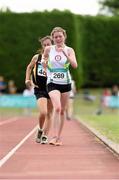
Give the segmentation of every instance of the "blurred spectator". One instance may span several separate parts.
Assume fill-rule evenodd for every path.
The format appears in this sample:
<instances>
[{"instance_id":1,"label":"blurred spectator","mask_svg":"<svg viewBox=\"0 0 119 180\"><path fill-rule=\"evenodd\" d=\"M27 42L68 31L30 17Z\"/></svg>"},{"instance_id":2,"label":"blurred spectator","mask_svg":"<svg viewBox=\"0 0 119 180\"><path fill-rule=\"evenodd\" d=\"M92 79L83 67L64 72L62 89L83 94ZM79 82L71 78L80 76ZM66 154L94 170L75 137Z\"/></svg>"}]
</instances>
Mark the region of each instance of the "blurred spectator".
<instances>
[{"instance_id":1,"label":"blurred spectator","mask_svg":"<svg viewBox=\"0 0 119 180\"><path fill-rule=\"evenodd\" d=\"M4 82L4 77L2 76L0 76L0 95L6 92L7 85L5 81Z\"/></svg>"},{"instance_id":2,"label":"blurred spectator","mask_svg":"<svg viewBox=\"0 0 119 180\"><path fill-rule=\"evenodd\" d=\"M111 95L109 103L109 107L113 108L112 109L112 110L117 109L119 108L119 89L117 85L113 85L115 86L112 86L111 93Z\"/></svg>"},{"instance_id":3,"label":"blurred spectator","mask_svg":"<svg viewBox=\"0 0 119 180\"><path fill-rule=\"evenodd\" d=\"M112 96L118 96L119 94L119 89L117 85L113 85L115 86L112 86L111 93Z\"/></svg>"},{"instance_id":4,"label":"blurred spectator","mask_svg":"<svg viewBox=\"0 0 119 180\"><path fill-rule=\"evenodd\" d=\"M99 99L99 107L97 111L96 112L97 115L101 115L103 113L104 107L108 107L111 94L110 89L109 88L105 88L101 94L101 95Z\"/></svg>"},{"instance_id":5,"label":"blurred spectator","mask_svg":"<svg viewBox=\"0 0 119 180\"><path fill-rule=\"evenodd\" d=\"M84 100L91 101L95 101L96 97L90 94L90 91L87 89L84 90L84 94L83 97L84 95Z\"/></svg>"},{"instance_id":6,"label":"blurred spectator","mask_svg":"<svg viewBox=\"0 0 119 180\"><path fill-rule=\"evenodd\" d=\"M102 105L107 107L109 105L109 101L111 94L110 90L107 88L105 88L102 95Z\"/></svg>"},{"instance_id":7,"label":"blurred spectator","mask_svg":"<svg viewBox=\"0 0 119 180\"><path fill-rule=\"evenodd\" d=\"M9 80L8 83L8 93L11 94L16 94L17 90L17 88L15 84L14 80Z\"/></svg>"},{"instance_id":8,"label":"blurred spectator","mask_svg":"<svg viewBox=\"0 0 119 180\"><path fill-rule=\"evenodd\" d=\"M34 95L34 87L32 86L27 86L25 90L23 92L23 96L25 97L29 97ZM24 113L25 115L30 116L32 112L32 109L28 107L24 108Z\"/></svg>"}]
</instances>

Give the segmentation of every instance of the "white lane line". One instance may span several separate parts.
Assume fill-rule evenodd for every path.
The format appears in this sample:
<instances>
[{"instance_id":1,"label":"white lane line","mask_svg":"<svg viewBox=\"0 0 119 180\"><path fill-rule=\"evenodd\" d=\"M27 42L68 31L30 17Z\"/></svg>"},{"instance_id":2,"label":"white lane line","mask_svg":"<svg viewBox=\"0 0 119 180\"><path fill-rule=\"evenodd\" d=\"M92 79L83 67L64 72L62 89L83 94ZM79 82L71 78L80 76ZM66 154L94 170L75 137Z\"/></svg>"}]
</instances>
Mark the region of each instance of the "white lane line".
<instances>
[{"instance_id":1,"label":"white lane line","mask_svg":"<svg viewBox=\"0 0 119 180\"><path fill-rule=\"evenodd\" d=\"M1 168L3 164L16 152L20 147L20 145L21 147L23 143L35 132L38 127L38 124L22 141L19 141L21 142L17 144L9 153L0 160L0 166Z\"/></svg>"},{"instance_id":2,"label":"white lane line","mask_svg":"<svg viewBox=\"0 0 119 180\"><path fill-rule=\"evenodd\" d=\"M13 122L19 119L17 118L19 117L12 117L14 118L10 118L1 122L0 121L0 126L5 124Z\"/></svg>"}]
</instances>

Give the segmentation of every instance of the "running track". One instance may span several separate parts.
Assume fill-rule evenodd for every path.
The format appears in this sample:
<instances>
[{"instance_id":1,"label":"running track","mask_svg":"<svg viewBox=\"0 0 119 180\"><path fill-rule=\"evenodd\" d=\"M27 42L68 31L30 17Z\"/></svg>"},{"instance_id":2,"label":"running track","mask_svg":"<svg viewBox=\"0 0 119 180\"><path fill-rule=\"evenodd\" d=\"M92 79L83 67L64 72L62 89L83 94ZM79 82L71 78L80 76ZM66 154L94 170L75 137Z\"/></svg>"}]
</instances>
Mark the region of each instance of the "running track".
<instances>
[{"instance_id":1,"label":"running track","mask_svg":"<svg viewBox=\"0 0 119 180\"><path fill-rule=\"evenodd\" d=\"M64 126L62 138L63 142L63 146L58 147L50 145L42 145L35 143L34 138L36 133L37 125L37 119L32 117L15 117L1 121L0 126L0 160L1 158L0 167L0 180L45 180L77 180L119 180L119 158L115 155L90 132L77 121L66 121Z\"/></svg>"}]
</instances>

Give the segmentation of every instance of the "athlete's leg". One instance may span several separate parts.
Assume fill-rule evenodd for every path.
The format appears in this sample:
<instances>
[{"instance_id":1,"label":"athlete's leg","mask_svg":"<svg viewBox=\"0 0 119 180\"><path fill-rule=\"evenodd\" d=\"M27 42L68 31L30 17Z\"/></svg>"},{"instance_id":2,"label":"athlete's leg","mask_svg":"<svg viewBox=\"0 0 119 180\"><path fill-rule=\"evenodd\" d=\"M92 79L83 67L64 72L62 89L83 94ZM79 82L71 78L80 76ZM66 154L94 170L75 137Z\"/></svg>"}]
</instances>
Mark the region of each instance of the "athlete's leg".
<instances>
[{"instance_id":1,"label":"athlete's leg","mask_svg":"<svg viewBox=\"0 0 119 180\"><path fill-rule=\"evenodd\" d=\"M42 142L43 130L45 120L47 113L47 98L40 98L37 100L37 104L40 115L39 113L39 126L36 137L36 141L37 143L41 143Z\"/></svg>"},{"instance_id":2,"label":"athlete's leg","mask_svg":"<svg viewBox=\"0 0 119 180\"><path fill-rule=\"evenodd\" d=\"M59 130L58 134L58 138L60 138L64 123L64 122L66 118L66 109L69 97L69 92L64 92L66 93L62 93L61 96L61 116Z\"/></svg>"},{"instance_id":3,"label":"athlete's leg","mask_svg":"<svg viewBox=\"0 0 119 180\"><path fill-rule=\"evenodd\" d=\"M39 128L42 129L43 129L44 124L47 113L47 98L46 98L42 97L44 98L40 98L37 100L37 104L40 115L39 113Z\"/></svg>"},{"instance_id":4,"label":"athlete's leg","mask_svg":"<svg viewBox=\"0 0 119 180\"><path fill-rule=\"evenodd\" d=\"M49 94L50 97L52 102L53 108L53 114L52 118L53 124L53 136L57 136L56 137L58 136L58 132L60 121L61 106L60 97L61 99L61 93L57 90L52 90L54 91L50 91Z\"/></svg>"},{"instance_id":5,"label":"athlete's leg","mask_svg":"<svg viewBox=\"0 0 119 180\"><path fill-rule=\"evenodd\" d=\"M52 103L50 99L48 99L47 102L47 114L44 126L44 134L47 135L48 135L50 127L51 127L51 123L52 119L51 120L52 116L52 112L53 108Z\"/></svg>"},{"instance_id":6,"label":"athlete's leg","mask_svg":"<svg viewBox=\"0 0 119 180\"><path fill-rule=\"evenodd\" d=\"M69 98L68 101L66 111L66 116L67 120L70 120L73 116L73 103L74 99L73 98Z\"/></svg>"}]
</instances>

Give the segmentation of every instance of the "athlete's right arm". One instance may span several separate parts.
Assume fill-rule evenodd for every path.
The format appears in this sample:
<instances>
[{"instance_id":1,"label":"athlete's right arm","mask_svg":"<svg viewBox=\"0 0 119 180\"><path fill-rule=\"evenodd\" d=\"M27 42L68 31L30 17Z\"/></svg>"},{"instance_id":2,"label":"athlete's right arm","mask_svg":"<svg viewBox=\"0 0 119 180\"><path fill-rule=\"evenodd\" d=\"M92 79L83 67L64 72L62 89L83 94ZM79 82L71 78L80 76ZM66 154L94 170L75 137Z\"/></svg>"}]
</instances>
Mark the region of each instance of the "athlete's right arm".
<instances>
[{"instance_id":1,"label":"athlete's right arm","mask_svg":"<svg viewBox=\"0 0 119 180\"><path fill-rule=\"evenodd\" d=\"M35 65L38 58L38 55L34 55L31 60L31 61L28 65L26 69L26 73L25 82L26 86L31 86L32 84L31 78L31 74L32 70Z\"/></svg>"},{"instance_id":2,"label":"athlete's right arm","mask_svg":"<svg viewBox=\"0 0 119 180\"><path fill-rule=\"evenodd\" d=\"M51 46L47 46L44 50L44 51L41 62L44 68L48 67L47 66L49 54Z\"/></svg>"}]
</instances>

